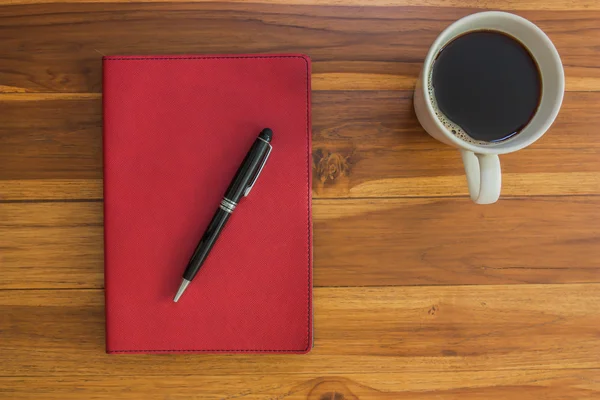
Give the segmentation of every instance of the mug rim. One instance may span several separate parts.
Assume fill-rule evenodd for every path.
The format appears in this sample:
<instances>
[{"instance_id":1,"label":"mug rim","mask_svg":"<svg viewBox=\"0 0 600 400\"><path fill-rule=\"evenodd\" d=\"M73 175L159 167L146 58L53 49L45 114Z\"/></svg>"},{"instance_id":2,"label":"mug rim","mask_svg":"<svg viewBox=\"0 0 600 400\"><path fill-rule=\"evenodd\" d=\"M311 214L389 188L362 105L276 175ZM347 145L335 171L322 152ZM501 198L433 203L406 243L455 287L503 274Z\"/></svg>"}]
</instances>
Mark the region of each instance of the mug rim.
<instances>
[{"instance_id":1,"label":"mug rim","mask_svg":"<svg viewBox=\"0 0 600 400\"><path fill-rule=\"evenodd\" d=\"M481 154L504 154L520 150L532 144L545 134L556 118L561 107L564 95L564 69L558 51L548 36L534 23L518 15L500 11L485 11L471 14L457 20L444 29L436 38L428 50L422 71L422 93L424 97L427 111L437 127L450 142L460 148ZM484 17L490 17L507 18L526 26L534 32L545 45L558 69L559 73L557 77L558 94L548 119L544 123L542 127L532 134L518 146L507 143L496 145L477 145L460 139L449 131L441 122L436 115L432 105L433 101L428 90L429 77L435 58L444 45L454 39L457 35L446 38L450 32L472 21ZM463 34L473 31L482 30L478 29L465 29L459 34ZM536 60L540 69L542 68ZM522 44L528 47L526 43Z\"/></svg>"}]
</instances>

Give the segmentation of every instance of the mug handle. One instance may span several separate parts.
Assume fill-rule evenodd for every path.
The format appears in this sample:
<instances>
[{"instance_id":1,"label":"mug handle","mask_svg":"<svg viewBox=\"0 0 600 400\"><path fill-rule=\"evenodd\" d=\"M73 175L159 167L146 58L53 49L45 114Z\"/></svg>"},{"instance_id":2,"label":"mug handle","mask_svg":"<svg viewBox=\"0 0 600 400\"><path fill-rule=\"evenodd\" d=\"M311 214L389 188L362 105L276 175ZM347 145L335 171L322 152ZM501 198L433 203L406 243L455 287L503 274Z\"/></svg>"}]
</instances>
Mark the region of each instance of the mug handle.
<instances>
[{"instance_id":1,"label":"mug handle","mask_svg":"<svg viewBox=\"0 0 600 400\"><path fill-rule=\"evenodd\" d=\"M466 150L461 150L462 159L464 164L470 196L473 201L478 204L488 204L495 203L499 198L501 190L501 169L498 155L494 154L479 154Z\"/></svg>"}]
</instances>

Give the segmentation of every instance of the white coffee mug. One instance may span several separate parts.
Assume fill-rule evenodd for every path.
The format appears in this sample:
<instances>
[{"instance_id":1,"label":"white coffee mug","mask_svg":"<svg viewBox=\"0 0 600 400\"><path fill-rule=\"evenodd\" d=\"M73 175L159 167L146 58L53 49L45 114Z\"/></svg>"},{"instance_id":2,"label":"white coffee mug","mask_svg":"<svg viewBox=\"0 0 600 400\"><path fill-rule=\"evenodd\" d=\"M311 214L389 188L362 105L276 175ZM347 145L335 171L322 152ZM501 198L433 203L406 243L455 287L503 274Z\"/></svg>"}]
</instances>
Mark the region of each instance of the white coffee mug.
<instances>
[{"instance_id":1,"label":"white coffee mug","mask_svg":"<svg viewBox=\"0 0 600 400\"><path fill-rule=\"evenodd\" d=\"M419 77L414 94L414 106L419 122L428 133L437 140L457 148L461 151L471 199L477 204L489 204L498 201L501 189L501 169L498 155L517 151L533 143L547 131L555 119L562 103L564 91L564 73L559 54L551 41L541 29L531 22L514 14L502 12L482 12L467 16L453 23L438 36L429 50ZM458 36L476 30L487 30L503 32L519 40L530 52L536 61L541 74L542 92L539 107L531 120L516 136L501 142L478 145L461 139L444 126L436 116L428 86L432 67L439 52L451 41Z\"/></svg>"}]
</instances>

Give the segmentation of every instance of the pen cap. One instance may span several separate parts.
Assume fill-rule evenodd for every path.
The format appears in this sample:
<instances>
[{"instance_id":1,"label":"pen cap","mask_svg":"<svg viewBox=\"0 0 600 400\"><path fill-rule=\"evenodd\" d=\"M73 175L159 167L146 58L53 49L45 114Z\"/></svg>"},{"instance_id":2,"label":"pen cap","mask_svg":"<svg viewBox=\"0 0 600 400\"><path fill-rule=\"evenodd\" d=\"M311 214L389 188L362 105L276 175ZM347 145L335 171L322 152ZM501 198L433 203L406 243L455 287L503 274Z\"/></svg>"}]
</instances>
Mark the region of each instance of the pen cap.
<instances>
[{"instance_id":1,"label":"pen cap","mask_svg":"<svg viewBox=\"0 0 600 400\"><path fill-rule=\"evenodd\" d=\"M270 141L272 138L273 133L271 129L265 128L259 135L248 152L226 192L224 197L232 203L237 204L241 197L248 194L261 171L266 161L266 157L270 153L271 147Z\"/></svg>"},{"instance_id":2,"label":"pen cap","mask_svg":"<svg viewBox=\"0 0 600 400\"><path fill-rule=\"evenodd\" d=\"M268 142L270 142L272 139L273 132L272 131L270 128L264 128L259 135L260 138Z\"/></svg>"}]
</instances>

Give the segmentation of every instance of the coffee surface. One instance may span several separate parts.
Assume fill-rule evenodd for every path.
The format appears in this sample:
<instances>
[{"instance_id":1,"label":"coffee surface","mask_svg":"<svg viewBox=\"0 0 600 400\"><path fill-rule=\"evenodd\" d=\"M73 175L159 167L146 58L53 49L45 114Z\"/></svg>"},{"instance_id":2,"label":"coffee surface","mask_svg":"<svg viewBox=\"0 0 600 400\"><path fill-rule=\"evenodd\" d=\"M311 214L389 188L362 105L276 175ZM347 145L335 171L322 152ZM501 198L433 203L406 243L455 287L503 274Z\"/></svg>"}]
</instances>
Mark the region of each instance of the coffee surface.
<instances>
[{"instance_id":1,"label":"coffee surface","mask_svg":"<svg viewBox=\"0 0 600 400\"><path fill-rule=\"evenodd\" d=\"M442 49L434 63L431 78L431 83L437 107L445 117L465 132L453 132L462 137L465 133L476 141L489 142L499 142L515 136L525 127L535 114L541 98L542 83L538 66L529 51L516 39L503 33L492 31L474 31L455 38Z\"/></svg>"}]
</instances>

